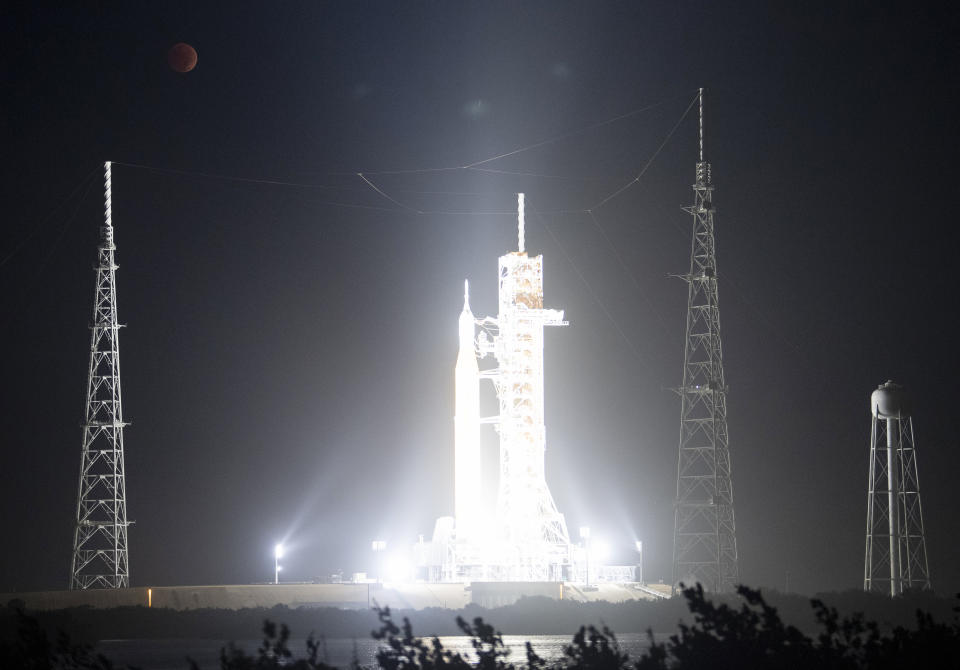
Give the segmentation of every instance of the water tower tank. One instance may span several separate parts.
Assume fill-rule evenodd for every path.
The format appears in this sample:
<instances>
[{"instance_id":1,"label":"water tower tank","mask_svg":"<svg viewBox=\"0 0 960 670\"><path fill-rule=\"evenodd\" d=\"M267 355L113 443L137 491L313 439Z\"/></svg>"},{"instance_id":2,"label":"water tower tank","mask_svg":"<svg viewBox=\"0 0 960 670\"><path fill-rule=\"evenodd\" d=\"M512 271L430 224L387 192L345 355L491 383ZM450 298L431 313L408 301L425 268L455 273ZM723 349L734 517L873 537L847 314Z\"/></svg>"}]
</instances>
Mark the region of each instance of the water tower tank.
<instances>
[{"instance_id":1,"label":"water tower tank","mask_svg":"<svg viewBox=\"0 0 960 670\"><path fill-rule=\"evenodd\" d=\"M905 390L902 386L891 381L887 381L876 389L871 396L871 409L873 416L884 419L890 418L905 419L911 415L911 406L909 398Z\"/></svg>"}]
</instances>

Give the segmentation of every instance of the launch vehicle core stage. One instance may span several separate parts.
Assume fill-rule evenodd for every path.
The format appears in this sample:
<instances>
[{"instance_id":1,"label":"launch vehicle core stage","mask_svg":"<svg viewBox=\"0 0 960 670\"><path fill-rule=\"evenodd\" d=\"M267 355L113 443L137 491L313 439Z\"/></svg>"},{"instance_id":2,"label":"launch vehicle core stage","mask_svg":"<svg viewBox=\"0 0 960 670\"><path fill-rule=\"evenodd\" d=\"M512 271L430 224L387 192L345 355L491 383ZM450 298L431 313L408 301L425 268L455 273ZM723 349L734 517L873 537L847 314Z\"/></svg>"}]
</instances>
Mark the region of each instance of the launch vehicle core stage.
<instances>
[{"instance_id":1,"label":"launch vehicle core stage","mask_svg":"<svg viewBox=\"0 0 960 670\"><path fill-rule=\"evenodd\" d=\"M459 320L459 351L455 371L455 513L457 537L462 540L477 541L482 513L482 497L481 474L482 466L480 440L479 387L480 376L475 347L475 320L469 305L469 286L466 280L464 286L464 305Z\"/></svg>"}]
</instances>

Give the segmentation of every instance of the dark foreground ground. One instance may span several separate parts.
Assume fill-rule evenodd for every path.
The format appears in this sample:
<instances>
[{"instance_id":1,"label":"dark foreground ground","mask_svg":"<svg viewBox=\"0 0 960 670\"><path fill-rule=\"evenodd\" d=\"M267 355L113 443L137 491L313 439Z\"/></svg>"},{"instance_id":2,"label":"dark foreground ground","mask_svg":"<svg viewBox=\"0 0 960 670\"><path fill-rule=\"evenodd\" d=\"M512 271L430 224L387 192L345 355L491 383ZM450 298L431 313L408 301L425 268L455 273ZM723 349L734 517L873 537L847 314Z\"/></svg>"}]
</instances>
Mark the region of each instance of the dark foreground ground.
<instances>
[{"instance_id":1,"label":"dark foreground ground","mask_svg":"<svg viewBox=\"0 0 960 670\"><path fill-rule=\"evenodd\" d=\"M741 586L737 595L712 600L698 586L684 590L683 597L652 603L574 603L529 597L512 606L490 610L473 607L459 611L437 610L406 613L377 608L374 612L290 609L225 611L209 610L174 611L142 608L84 609L27 613L13 601L3 613L0 668L75 668L79 670L109 670L113 665L86 643L104 639L133 639L145 643L158 638L248 638L258 622L264 639L257 651L226 644L218 663L223 670L248 670L280 667L296 670L331 670L321 652L325 638L363 637L365 631L382 645L376 652L376 665L382 670L711 670L731 668L805 668L859 670L909 667L930 668L960 668L960 609L950 600L929 594L914 594L894 599L851 592L813 600L774 594L769 603L760 592ZM542 657L527 643L526 662L515 662L508 654L501 632L535 636L561 627L574 633L560 656ZM659 639L649 635L649 646L632 659L618 643L613 630L631 634L641 627L662 633ZM459 651L445 646L435 635L458 634L470 639ZM290 649L291 630L300 635L310 629L305 651L294 653ZM350 670L360 670L356 653Z\"/></svg>"}]
</instances>

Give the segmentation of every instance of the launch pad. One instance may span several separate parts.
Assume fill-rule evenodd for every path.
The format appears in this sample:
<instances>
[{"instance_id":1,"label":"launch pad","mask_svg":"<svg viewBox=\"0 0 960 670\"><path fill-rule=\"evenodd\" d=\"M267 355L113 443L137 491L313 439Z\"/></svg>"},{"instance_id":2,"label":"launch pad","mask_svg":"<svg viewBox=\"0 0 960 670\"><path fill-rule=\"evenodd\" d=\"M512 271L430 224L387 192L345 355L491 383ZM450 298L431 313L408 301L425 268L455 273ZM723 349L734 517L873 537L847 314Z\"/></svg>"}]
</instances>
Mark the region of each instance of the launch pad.
<instances>
[{"instance_id":1,"label":"launch pad","mask_svg":"<svg viewBox=\"0 0 960 670\"><path fill-rule=\"evenodd\" d=\"M613 569L597 566L589 573L589 544L583 547L572 544L566 522L551 494L545 477L544 364L544 328L567 325L562 310L543 308L543 256L529 256L525 249L524 194L518 195L518 249L498 258L498 316L475 318L469 304L469 286L465 281L464 304L459 320L459 351L455 371L456 403L455 428L455 516L437 519L432 540L414 546L418 575L432 582L552 582L577 581L589 585L591 578L613 582L633 582L633 566ZM484 506L482 494L481 424L492 424L499 436L499 481L495 509ZM489 381L498 398L499 414L492 417L480 417L481 383ZM495 360L495 366L481 370L479 360Z\"/></svg>"}]
</instances>

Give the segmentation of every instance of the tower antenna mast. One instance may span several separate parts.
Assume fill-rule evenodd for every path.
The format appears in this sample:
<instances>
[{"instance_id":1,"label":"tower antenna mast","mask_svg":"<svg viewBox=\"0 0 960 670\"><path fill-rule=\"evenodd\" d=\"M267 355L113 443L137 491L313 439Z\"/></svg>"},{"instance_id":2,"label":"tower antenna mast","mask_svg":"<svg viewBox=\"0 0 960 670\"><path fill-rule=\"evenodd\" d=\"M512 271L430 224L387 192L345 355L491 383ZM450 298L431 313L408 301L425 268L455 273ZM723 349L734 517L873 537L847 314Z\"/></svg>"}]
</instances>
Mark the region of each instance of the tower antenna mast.
<instances>
[{"instance_id":1,"label":"tower antenna mast","mask_svg":"<svg viewBox=\"0 0 960 670\"><path fill-rule=\"evenodd\" d=\"M518 252L522 254L525 253L525 197L524 193L518 193Z\"/></svg>"},{"instance_id":2,"label":"tower antenna mast","mask_svg":"<svg viewBox=\"0 0 960 670\"><path fill-rule=\"evenodd\" d=\"M699 158L699 163L705 163L704 138L704 101L703 88L700 88L698 94L698 106L699 110L698 119Z\"/></svg>"},{"instance_id":3,"label":"tower antenna mast","mask_svg":"<svg viewBox=\"0 0 960 670\"><path fill-rule=\"evenodd\" d=\"M679 445L673 560L673 587L681 581L689 585L698 582L708 591L727 592L734 590L739 578L727 420L726 385L722 361L715 249L712 169L705 156L704 119L704 88L699 88L699 160L696 166L693 207L683 208L694 217L689 273L683 277L689 286L682 386L678 390L681 400L681 431Z\"/></svg>"},{"instance_id":4,"label":"tower antenna mast","mask_svg":"<svg viewBox=\"0 0 960 670\"><path fill-rule=\"evenodd\" d=\"M112 220L112 186L111 163L105 162L105 195L104 223L100 230L90 351L85 416L82 432L82 451L70 576L70 589L119 588L129 587L129 573L123 435L124 422L122 413L118 337L114 251L115 247Z\"/></svg>"}]
</instances>

